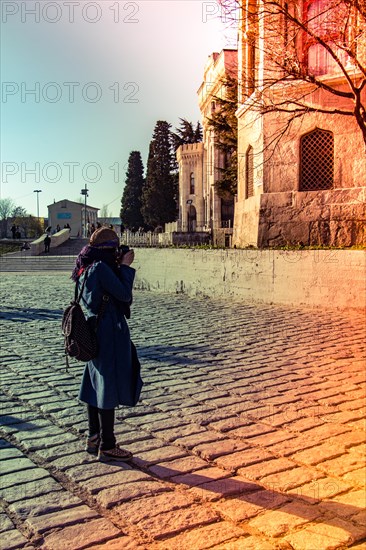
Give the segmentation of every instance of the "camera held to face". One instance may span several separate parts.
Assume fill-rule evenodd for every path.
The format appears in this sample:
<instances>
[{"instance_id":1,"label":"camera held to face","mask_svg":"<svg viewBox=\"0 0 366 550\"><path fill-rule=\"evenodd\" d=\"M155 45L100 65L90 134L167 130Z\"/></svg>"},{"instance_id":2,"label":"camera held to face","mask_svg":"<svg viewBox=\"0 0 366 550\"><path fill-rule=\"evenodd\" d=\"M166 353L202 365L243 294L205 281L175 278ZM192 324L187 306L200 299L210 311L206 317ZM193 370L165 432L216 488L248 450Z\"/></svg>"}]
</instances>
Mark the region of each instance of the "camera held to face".
<instances>
[{"instance_id":1,"label":"camera held to face","mask_svg":"<svg viewBox=\"0 0 366 550\"><path fill-rule=\"evenodd\" d=\"M129 246L125 245L120 245L117 250L116 253L117 257L117 261L119 261L120 262L125 254L130 250Z\"/></svg>"}]
</instances>

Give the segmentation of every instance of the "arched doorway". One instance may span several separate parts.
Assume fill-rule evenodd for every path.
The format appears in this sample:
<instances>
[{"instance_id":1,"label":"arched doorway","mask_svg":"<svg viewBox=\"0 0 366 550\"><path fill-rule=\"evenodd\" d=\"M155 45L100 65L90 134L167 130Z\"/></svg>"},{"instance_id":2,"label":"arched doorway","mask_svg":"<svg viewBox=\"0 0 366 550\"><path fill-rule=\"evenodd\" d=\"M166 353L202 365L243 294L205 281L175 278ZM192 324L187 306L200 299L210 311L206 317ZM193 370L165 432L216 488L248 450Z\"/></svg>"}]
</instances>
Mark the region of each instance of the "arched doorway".
<instances>
[{"instance_id":1,"label":"arched doorway","mask_svg":"<svg viewBox=\"0 0 366 550\"><path fill-rule=\"evenodd\" d=\"M188 228L188 232L195 232L196 230L196 222L197 218L196 209L193 205L189 205L189 208L187 214Z\"/></svg>"}]
</instances>

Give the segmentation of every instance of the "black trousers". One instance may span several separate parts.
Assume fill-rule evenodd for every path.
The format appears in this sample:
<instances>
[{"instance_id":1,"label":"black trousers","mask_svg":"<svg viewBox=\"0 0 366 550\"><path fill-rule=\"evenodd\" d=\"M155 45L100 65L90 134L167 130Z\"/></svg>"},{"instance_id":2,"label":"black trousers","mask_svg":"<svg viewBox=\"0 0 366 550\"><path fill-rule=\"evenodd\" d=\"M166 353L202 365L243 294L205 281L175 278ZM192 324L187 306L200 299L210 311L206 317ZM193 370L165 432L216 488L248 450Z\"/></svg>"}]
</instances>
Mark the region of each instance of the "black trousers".
<instances>
[{"instance_id":1,"label":"black trousers","mask_svg":"<svg viewBox=\"0 0 366 550\"><path fill-rule=\"evenodd\" d=\"M100 446L101 450L109 450L115 447L116 443L116 439L114 433L115 409L99 409L88 404L88 409L89 437L99 433L101 440Z\"/></svg>"}]
</instances>

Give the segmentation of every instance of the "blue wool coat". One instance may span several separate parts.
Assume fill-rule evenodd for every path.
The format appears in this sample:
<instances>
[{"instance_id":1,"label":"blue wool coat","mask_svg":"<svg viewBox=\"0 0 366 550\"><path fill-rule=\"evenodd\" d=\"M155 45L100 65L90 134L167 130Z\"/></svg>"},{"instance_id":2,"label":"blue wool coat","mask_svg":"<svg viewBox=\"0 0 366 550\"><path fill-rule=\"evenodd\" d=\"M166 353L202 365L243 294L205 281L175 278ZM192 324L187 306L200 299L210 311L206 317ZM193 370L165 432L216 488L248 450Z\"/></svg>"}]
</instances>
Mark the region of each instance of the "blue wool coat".
<instances>
[{"instance_id":1,"label":"blue wool coat","mask_svg":"<svg viewBox=\"0 0 366 550\"><path fill-rule=\"evenodd\" d=\"M95 263L89 268L82 298L82 302L85 307L88 317L99 313L104 293L111 297L98 321L97 336L99 348L98 357L90 361L86 364L81 384L79 399L95 407L103 409L112 409L125 402L125 394L132 378L131 346L129 329L123 311L122 302L130 302L132 298L132 292L135 270L128 266L123 265L119 267L120 273L119 278L106 263L100 261ZM81 275L79 285L84 281Z\"/></svg>"}]
</instances>

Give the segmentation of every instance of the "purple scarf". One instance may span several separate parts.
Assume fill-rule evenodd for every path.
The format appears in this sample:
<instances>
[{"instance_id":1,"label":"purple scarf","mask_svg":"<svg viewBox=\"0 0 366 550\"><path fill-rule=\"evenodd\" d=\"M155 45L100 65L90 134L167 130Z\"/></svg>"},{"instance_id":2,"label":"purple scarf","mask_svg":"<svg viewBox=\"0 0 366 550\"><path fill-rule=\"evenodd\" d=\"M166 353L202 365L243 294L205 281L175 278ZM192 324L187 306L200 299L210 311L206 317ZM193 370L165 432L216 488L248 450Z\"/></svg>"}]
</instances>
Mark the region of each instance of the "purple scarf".
<instances>
[{"instance_id":1,"label":"purple scarf","mask_svg":"<svg viewBox=\"0 0 366 550\"><path fill-rule=\"evenodd\" d=\"M72 280L76 282L85 269L94 262L98 261L102 261L105 263L118 274L118 271L116 261L116 248L111 248L99 249L90 245L86 245L80 252L76 260L76 263L71 276Z\"/></svg>"}]
</instances>

